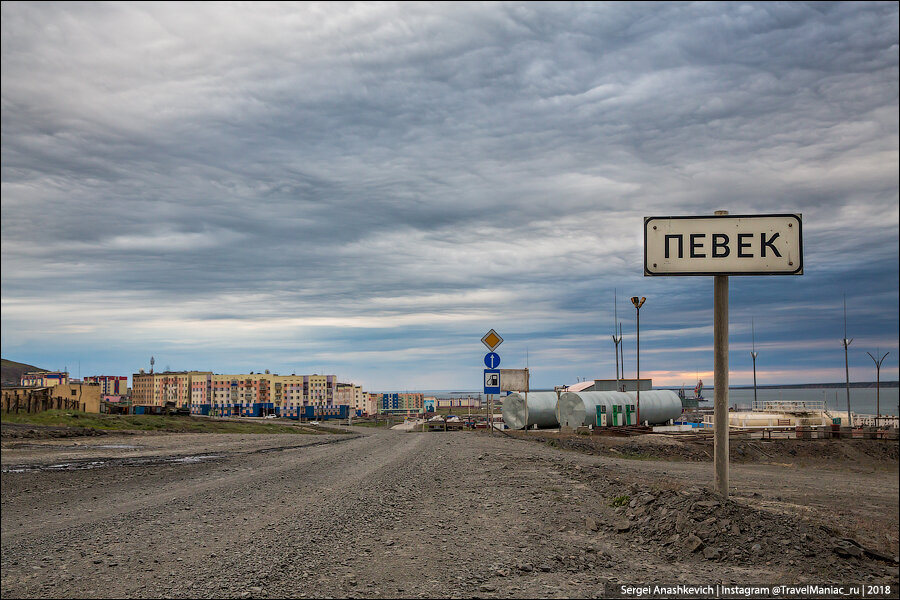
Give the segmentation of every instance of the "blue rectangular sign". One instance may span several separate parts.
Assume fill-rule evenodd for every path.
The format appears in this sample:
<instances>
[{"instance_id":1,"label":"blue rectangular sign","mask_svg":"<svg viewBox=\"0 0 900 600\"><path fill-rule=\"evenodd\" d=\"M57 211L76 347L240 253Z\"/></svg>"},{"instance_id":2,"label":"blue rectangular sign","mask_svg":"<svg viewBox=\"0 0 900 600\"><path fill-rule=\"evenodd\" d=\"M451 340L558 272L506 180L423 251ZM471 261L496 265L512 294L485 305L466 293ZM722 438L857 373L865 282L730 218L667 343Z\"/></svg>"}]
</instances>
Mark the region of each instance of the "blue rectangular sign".
<instances>
[{"instance_id":1,"label":"blue rectangular sign","mask_svg":"<svg viewBox=\"0 0 900 600\"><path fill-rule=\"evenodd\" d=\"M484 369L484 394L500 394L500 369Z\"/></svg>"}]
</instances>

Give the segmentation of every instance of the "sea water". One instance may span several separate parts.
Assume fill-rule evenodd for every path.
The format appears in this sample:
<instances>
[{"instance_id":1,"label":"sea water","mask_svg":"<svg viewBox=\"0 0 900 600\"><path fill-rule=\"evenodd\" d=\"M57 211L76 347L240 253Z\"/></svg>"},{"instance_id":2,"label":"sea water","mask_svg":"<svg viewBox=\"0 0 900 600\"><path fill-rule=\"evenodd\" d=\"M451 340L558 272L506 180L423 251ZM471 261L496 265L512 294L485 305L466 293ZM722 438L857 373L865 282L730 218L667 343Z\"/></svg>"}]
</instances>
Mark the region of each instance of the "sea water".
<instances>
[{"instance_id":1,"label":"sea water","mask_svg":"<svg viewBox=\"0 0 900 600\"><path fill-rule=\"evenodd\" d=\"M765 388L757 390L757 401L825 401L828 410L847 411L847 388ZM853 413L876 415L876 388L850 388L850 408ZM881 415L899 416L898 399L900 399L900 388L892 387L880 389L880 405ZM753 388L731 388L729 392L729 405L733 406L748 407L753 404L754 392ZM701 406L712 406L714 395L714 389L704 389L703 394L706 400Z\"/></svg>"}]
</instances>

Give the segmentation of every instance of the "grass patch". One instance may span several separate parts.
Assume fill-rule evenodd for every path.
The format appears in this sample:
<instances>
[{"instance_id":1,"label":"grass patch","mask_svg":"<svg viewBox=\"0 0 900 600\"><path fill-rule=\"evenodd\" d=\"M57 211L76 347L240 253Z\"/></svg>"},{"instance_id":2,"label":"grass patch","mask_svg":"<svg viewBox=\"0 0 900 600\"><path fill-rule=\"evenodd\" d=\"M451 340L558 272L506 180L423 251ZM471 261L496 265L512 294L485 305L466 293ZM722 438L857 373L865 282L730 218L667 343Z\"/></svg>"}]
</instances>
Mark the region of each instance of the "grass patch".
<instances>
[{"instance_id":1,"label":"grass patch","mask_svg":"<svg viewBox=\"0 0 900 600\"><path fill-rule=\"evenodd\" d=\"M618 496L612 500L610 506L615 507L620 507L627 506L630 502L631 498L627 495L621 495L623 496Z\"/></svg>"},{"instance_id":2,"label":"grass patch","mask_svg":"<svg viewBox=\"0 0 900 600\"><path fill-rule=\"evenodd\" d=\"M49 410L38 413L0 414L0 422L41 426L80 427L109 430L151 431L185 433L221 433L258 434L269 433L316 434L314 430L298 427L290 424L256 423L241 421L218 420L202 417L146 415L110 415L61 410Z\"/></svg>"},{"instance_id":3,"label":"grass patch","mask_svg":"<svg viewBox=\"0 0 900 600\"><path fill-rule=\"evenodd\" d=\"M623 452L618 455L622 458L633 460L655 460L655 457L648 454L641 453L635 452Z\"/></svg>"}]
</instances>

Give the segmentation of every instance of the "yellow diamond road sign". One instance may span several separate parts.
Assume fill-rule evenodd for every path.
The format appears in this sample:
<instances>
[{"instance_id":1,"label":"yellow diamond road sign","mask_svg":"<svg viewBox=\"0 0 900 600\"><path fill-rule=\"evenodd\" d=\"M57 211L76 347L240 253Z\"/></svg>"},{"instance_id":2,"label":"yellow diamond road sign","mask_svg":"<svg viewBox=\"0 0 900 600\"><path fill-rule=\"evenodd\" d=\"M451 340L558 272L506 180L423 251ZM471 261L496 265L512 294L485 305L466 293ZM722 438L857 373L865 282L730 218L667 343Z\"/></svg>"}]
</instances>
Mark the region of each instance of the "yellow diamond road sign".
<instances>
[{"instance_id":1,"label":"yellow diamond road sign","mask_svg":"<svg viewBox=\"0 0 900 600\"><path fill-rule=\"evenodd\" d=\"M503 342L503 338L492 328L481 340L484 345L491 351L493 351Z\"/></svg>"}]
</instances>

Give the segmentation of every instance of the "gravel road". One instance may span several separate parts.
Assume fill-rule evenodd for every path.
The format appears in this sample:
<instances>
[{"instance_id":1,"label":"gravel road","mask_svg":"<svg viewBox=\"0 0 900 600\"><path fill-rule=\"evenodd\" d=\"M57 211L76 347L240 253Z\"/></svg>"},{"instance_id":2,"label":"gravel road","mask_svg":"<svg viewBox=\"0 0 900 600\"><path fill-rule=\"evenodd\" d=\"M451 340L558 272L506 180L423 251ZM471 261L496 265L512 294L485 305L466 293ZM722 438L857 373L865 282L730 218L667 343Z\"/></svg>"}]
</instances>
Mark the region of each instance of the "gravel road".
<instances>
[{"instance_id":1,"label":"gravel road","mask_svg":"<svg viewBox=\"0 0 900 600\"><path fill-rule=\"evenodd\" d=\"M422 434L353 427L353 434L320 436L185 434L124 436L6 445L3 451L0 581L3 597L139 598L162 597L604 597L606 583L886 583L898 587L897 565L839 540L840 532L818 526L848 516L847 507L866 488L866 515L897 524L898 483L896 470L834 474L768 465L733 465L734 501L720 506L707 492L713 474L709 464L625 460L559 450L549 445L472 432ZM614 499L627 497L626 505L613 507Z\"/></svg>"}]
</instances>

